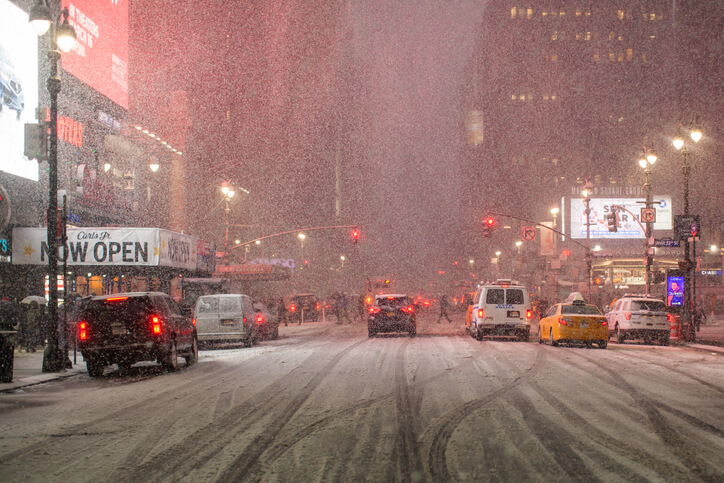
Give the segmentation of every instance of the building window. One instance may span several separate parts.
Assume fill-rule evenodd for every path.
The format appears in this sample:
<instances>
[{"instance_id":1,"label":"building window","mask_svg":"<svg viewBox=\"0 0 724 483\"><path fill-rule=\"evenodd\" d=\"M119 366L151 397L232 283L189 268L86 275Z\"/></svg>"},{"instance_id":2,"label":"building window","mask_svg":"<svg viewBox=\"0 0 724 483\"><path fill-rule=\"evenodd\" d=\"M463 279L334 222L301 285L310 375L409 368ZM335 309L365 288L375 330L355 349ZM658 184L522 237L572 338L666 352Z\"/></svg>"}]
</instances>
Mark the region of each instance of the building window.
<instances>
[{"instance_id":1,"label":"building window","mask_svg":"<svg viewBox=\"0 0 724 483\"><path fill-rule=\"evenodd\" d=\"M517 9L516 7L512 7L511 10L511 18L515 18L516 17Z\"/></svg>"},{"instance_id":2,"label":"building window","mask_svg":"<svg viewBox=\"0 0 724 483\"><path fill-rule=\"evenodd\" d=\"M551 94L551 100L554 101L558 98L557 97L554 93L552 96Z\"/></svg>"},{"instance_id":3,"label":"building window","mask_svg":"<svg viewBox=\"0 0 724 483\"><path fill-rule=\"evenodd\" d=\"M624 55L623 53L619 53L618 56L618 62L623 62L624 60Z\"/></svg>"},{"instance_id":4,"label":"building window","mask_svg":"<svg viewBox=\"0 0 724 483\"><path fill-rule=\"evenodd\" d=\"M591 32L589 31L587 31L584 38L585 38L586 41L590 41L591 39Z\"/></svg>"},{"instance_id":5,"label":"building window","mask_svg":"<svg viewBox=\"0 0 724 483\"><path fill-rule=\"evenodd\" d=\"M626 60L630 62L633 58L633 50L631 49L627 49L626 52Z\"/></svg>"},{"instance_id":6,"label":"building window","mask_svg":"<svg viewBox=\"0 0 724 483\"><path fill-rule=\"evenodd\" d=\"M532 18L533 14L533 10L532 8L528 8L526 14L527 18L530 19Z\"/></svg>"},{"instance_id":7,"label":"building window","mask_svg":"<svg viewBox=\"0 0 724 483\"><path fill-rule=\"evenodd\" d=\"M543 11L542 13L542 17L546 17L548 14L548 12L547 11Z\"/></svg>"},{"instance_id":8,"label":"building window","mask_svg":"<svg viewBox=\"0 0 724 483\"><path fill-rule=\"evenodd\" d=\"M551 54L551 60L552 62L556 62L558 59L558 55L556 54Z\"/></svg>"},{"instance_id":9,"label":"building window","mask_svg":"<svg viewBox=\"0 0 724 483\"><path fill-rule=\"evenodd\" d=\"M558 31L554 31L551 36L551 40L554 41L558 40Z\"/></svg>"},{"instance_id":10,"label":"building window","mask_svg":"<svg viewBox=\"0 0 724 483\"><path fill-rule=\"evenodd\" d=\"M565 15L565 10L561 10L559 15L562 19Z\"/></svg>"},{"instance_id":11,"label":"building window","mask_svg":"<svg viewBox=\"0 0 724 483\"><path fill-rule=\"evenodd\" d=\"M579 10L576 10L576 14L575 12L576 17L580 17L582 14L583 13Z\"/></svg>"},{"instance_id":12,"label":"building window","mask_svg":"<svg viewBox=\"0 0 724 483\"><path fill-rule=\"evenodd\" d=\"M600 59L600 58L599 54L594 54L593 57L594 61L598 62Z\"/></svg>"},{"instance_id":13,"label":"building window","mask_svg":"<svg viewBox=\"0 0 724 483\"><path fill-rule=\"evenodd\" d=\"M624 10L620 10L620 8L617 12L617 15L619 20L623 20L625 16L625 14Z\"/></svg>"},{"instance_id":14,"label":"building window","mask_svg":"<svg viewBox=\"0 0 724 483\"><path fill-rule=\"evenodd\" d=\"M616 37L616 36L615 32L609 32L608 40L610 41L614 41Z\"/></svg>"},{"instance_id":15,"label":"building window","mask_svg":"<svg viewBox=\"0 0 724 483\"><path fill-rule=\"evenodd\" d=\"M647 58L646 59L646 54L642 54L642 61L645 62L646 62Z\"/></svg>"},{"instance_id":16,"label":"building window","mask_svg":"<svg viewBox=\"0 0 724 483\"><path fill-rule=\"evenodd\" d=\"M520 94L519 99L521 101L525 101L525 94Z\"/></svg>"},{"instance_id":17,"label":"building window","mask_svg":"<svg viewBox=\"0 0 724 483\"><path fill-rule=\"evenodd\" d=\"M513 101L517 100L517 96L514 94L511 95L511 100L513 100Z\"/></svg>"},{"instance_id":18,"label":"building window","mask_svg":"<svg viewBox=\"0 0 724 483\"><path fill-rule=\"evenodd\" d=\"M609 61L614 62L615 62L616 58L615 54L613 53L609 53Z\"/></svg>"}]
</instances>

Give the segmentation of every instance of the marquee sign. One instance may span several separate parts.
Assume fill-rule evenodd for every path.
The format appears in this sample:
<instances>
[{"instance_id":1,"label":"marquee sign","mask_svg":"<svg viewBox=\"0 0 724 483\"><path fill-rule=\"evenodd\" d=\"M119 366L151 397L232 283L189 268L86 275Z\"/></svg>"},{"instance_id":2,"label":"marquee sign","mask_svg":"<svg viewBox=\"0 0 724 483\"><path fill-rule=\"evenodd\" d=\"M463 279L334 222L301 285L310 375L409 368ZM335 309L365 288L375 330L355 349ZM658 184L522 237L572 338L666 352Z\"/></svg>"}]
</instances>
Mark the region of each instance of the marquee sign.
<instances>
[{"instance_id":1,"label":"marquee sign","mask_svg":"<svg viewBox=\"0 0 724 483\"><path fill-rule=\"evenodd\" d=\"M66 245L59 247L59 260L67 259L68 265L103 266L162 266L195 270L197 266L197 256L198 238L155 228L89 228L67 229L68 241ZM43 228L14 228L12 243L13 251L12 264L17 265L48 265L47 229Z\"/></svg>"}]
</instances>

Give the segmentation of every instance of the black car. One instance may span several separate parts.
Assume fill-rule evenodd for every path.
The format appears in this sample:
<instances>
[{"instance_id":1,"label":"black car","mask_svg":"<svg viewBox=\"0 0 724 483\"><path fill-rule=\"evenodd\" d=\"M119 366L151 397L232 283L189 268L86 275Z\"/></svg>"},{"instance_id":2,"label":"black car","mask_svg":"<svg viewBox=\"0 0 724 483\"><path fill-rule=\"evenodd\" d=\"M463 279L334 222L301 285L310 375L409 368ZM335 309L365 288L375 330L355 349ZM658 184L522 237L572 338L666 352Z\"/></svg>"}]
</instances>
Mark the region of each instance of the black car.
<instances>
[{"instance_id":1,"label":"black car","mask_svg":"<svg viewBox=\"0 0 724 483\"><path fill-rule=\"evenodd\" d=\"M88 302L78 324L78 344L87 366L90 377L99 377L103 375L105 366L117 363L120 369L126 369L136 362L154 360L158 362L169 371L177 369L177 357L182 354L188 366L198 361L198 346L196 330L189 313L185 312L168 294L157 292L132 292L93 297Z\"/></svg>"},{"instance_id":2,"label":"black car","mask_svg":"<svg viewBox=\"0 0 724 483\"><path fill-rule=\"evenodd\" d=\"M408 332L410 336L416 335L416 320L415 309L412 298L404 294L383 294L381 295L376 295L373 304L369 309L368 320L368 336L372 337L381 332Z\"/></svg>"},{"instance_id":3,"label":"black car","mask_svg":"<svg viewBox=\"0 0 724 483\"><path fill-rule=\"evenodd\" d=\"M290 297L287 309L288 317L290 321L298 321L303 317L304 322L315 322L318 320L321 309L321 305L315 294L297 294Z\"/></svg>"}]
</instances>

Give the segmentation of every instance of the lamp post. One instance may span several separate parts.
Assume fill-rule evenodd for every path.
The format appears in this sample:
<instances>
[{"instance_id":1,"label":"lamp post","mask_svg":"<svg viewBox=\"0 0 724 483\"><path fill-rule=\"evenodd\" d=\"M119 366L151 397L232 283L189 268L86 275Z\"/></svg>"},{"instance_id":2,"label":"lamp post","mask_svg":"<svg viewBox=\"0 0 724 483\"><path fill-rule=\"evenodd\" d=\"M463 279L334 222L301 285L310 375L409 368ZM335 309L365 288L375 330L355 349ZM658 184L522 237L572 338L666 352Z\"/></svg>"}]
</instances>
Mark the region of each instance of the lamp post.
<instances>
[{"instance_id":1,"label":"lamp post","mask_svg":"<svg viewBox=\"0 0 724 483\"><path fill-rule=\"evenodd\" d=\"M235 191L232 185L227 181L223 181L221 187L221 191L224 197L223 200L225 203L225 249L227 265L229 264L229 218L230 208L229 203L234 196L235 195Z\"/></svg>"},{"instance_id":2,"label":"lamp post","mask_svg":"<svg viewBox=\"0 0 724 483\"><path fill-rule=\"evenodd\" d=\"M692 318L692 302L695 298L692 292L692 273L693 267L692 258L688 236L684 241L685 267L684 274L685 280L684 309L683 314L684 332L683 330L684 339L688 341L695 341L695 335L694 324ZM689 178L691 169L688 161L689 149L685 138L679 130L674 138L673 143L674 147L682 152L683 158L682 173L684 177L684 217L689 216ZM690 124L688 129L690 138L696 143L702 138L702 131L695 122ZM694 247L694 258L695 256L695 245Z\"/></svg>"},{"instance_id":3,"label":"lamp post","mask_svg":"<svg viewBox=\"0 0 724 483\"><path fill-rule=\"evenodd\" d=\"M650 209L653 203L652 199L650 179L651 167L657 160L657 155L652 145L650 148L643 146L642 155L638 162L640 167L644 169L645 177L644 189L645 195L645 208ZM651 275L652 256L651 249L652 225L652 221L646 221L645 238L645 278L645 293L647 297L650 293L651 281L650 275Z\"/></svg>"},{"instance_id":4,"label":"lamp post","mask_svg":"<svg viewBox=\"0 0 724 483\"><path fill-rule=\"evenodd\" d=\"M594 186L588 178L581 192L584 197L586 221L586 253L587 275L587 299L590 304L591 292L592 261L592 255L590 245L590 197Z\"/></svg>"},{"instance_id":5,"label":"lamp post","mask_svg":"<svg viewBox=\"0 0 724 483\"><path fill-rule=\"evenodd\" d=\"M304 244L306 237L307 236L303 233L299 233L298 236L299 241L300 239L300 243L301 251L300 249L301 259L302 264L300 268L301 269L304 265Z\"/></svg>"},{"instance_id":6,"label":"lamp post","mask_svg":"<svg viewBox=\"0 0 724 483\"><path fill-rule=\"evenodd\" d=\"M59 344L58 311L58 228L58 200L57 196L58 186L58 143L57 120L58 112L57 105L58 95L61 90L61 81L58 75L58 63L62 52L67 52L72 49L76 39L75 30L68 23L68 9L64 8L57 16L53 17L46 0L38 0L30 12L29 21L40 37L50 30L50 47L48 51L48 57L50 61L50 76L47 81L47 88L50 95L50 129L48 167L49 172L48 179L49 198L47 213L47 232L49 288L48 313L50 329L48 335L48 345L45 349L42 372L57 372L64 369L66 355L62 353ZM64 20L56 29L56 24L62 15Z\"/></svg>"}]
</instances>

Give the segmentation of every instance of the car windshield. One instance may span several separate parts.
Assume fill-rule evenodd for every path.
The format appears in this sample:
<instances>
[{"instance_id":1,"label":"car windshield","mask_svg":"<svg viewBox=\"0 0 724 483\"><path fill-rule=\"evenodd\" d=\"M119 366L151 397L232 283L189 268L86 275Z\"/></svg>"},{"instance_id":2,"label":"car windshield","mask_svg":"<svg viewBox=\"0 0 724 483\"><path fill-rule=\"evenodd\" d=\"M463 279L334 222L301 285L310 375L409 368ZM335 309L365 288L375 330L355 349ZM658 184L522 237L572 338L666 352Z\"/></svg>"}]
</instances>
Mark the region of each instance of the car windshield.
<instances>
[{"instance_id":1,"label":"car windshield","mask_svg":"<svg viewBox=\"0 0 724 483\"><path fill-rule=\"evenodd\" d=\"M653 300L636 300L632 301L631 308L632 311L642 311L665 312L666 310L666 306L663 301Z\"/></svg>"},{"instance_id":2,"label":"car windshield","mask_svg":"<svg viewBox=\"0 0 724 483\"><path fill-rule=\"evenodd\" d=\"M601 311L595 306L591 305L576 305L574 304L570 305L566 304L561 306L561 314L572 314L595 315L601 315Z\"/></svg>"}]
</instances>

